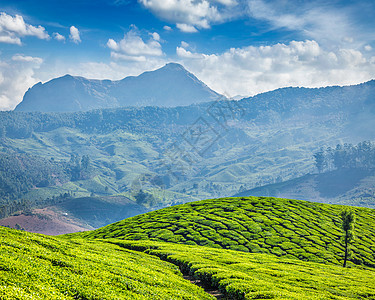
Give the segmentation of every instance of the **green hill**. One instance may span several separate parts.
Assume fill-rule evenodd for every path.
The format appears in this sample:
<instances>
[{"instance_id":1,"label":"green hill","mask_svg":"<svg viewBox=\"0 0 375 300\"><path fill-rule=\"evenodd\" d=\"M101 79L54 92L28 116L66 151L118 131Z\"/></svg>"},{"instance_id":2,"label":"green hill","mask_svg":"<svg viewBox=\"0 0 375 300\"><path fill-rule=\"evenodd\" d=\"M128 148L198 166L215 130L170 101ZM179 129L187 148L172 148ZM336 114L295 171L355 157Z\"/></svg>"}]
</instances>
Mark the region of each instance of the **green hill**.
<instances>
[{"instance_id":1,"label":"green hill","mask_svg":"<svg viewBox=\"0 0 375 300\"><path fill-rule=\"evenodd\" d=\"M199 288L184 279L176 266L161 260L153 256L138 252L124 249L118 246L103 242L78 240L71 241L18 231L0 227L0 299L100 299L198 299L214 299Z\"/></svg>"},{"instance_id":2,"label":"green hill","mask_svg":"<svg viewBox=\"0 0 375 300\"><path fill-rule=\"evenodd\" d=\"M341 264L343 257L343 248L340 241L341 234L339 215L343 207L338 205L332 205L296 200L248 197L249 198L226 198L200 201L167 208L130 218L107 226L91 232L79 233L81 237L102 239L113 238L131 240L149 240L170 242L252 252L272 254L280 257L297 258L302 260L326 263ZM353 207L356 217L355 233L356 237L352 247L353 253L351 262L375 267L375 210L364 208Z\"/></svg>"},{"instance_id":3,"label":"green hill","mask_svg":"<svg viewBox=\"0 0 375 300\"><path fill-rule=\"evenodd\" d=\"M184 272L188 272L196 278L207 284L217 288L229 299L293 299L297 300L304 299L375 299L375 283L373 279L375 275L374 269L346 268L339 266L300 261L295 259L281 258L269 254L247 253L229 250L217 249L201 246L177 245L179 244L144 241L131 241L109 240L113 243L129 249L136 249L159 257L180 267Z\"/></svg>"},{"instance_id":4,"label":"green hill","mask_svg":"<svg viewBox=\"0 0 375 300\"><path fill-rule=\"evenodd\" d=\"M346 269L340 266L343 250L339 242L340 234L338 214L343 207L339 206L284 199L248 197L206 200L167 208L131 218L91 232L51 237L0 227L0 299L210 299L215 298L194 284L198 280L205 288L210 287L216 294L220 292L229 299L375 299L375 259L374 255L375 243L375 209L353 208L356 214L355 241L353 245L354 256Z\"/></svg>"}]
</instances>

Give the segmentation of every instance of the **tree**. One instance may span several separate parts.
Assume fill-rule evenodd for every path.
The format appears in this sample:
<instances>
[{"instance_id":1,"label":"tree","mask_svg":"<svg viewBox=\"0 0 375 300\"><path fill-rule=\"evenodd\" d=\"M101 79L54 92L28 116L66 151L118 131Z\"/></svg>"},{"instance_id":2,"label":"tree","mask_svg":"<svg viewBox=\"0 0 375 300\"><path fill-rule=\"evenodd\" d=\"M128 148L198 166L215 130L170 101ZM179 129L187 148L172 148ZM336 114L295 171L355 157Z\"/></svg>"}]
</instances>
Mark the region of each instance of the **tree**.
<instances>
[{"instance_id":1,"label":"tree","mask_svg":"<svg viewBox=\"0 0 375 300\"><path fill-rule=\"evenodd\" d=\"M354 238L353 231L354 227L355 217L353 211L346 209L342 211L341 212L341 222L342 220L341 227L344 232L343 236L344 246L345 250L343 267L346 267L349 251L349 247L350 241L351 243Z\"/></svg>"},{"instance_id":2,"label":"tree","mask_svg":"<svg viewBox=\"0 0 375 300\"><path fill-rule=\"evenodd\" d=\"M319 173L322 173L325 169L327 165L326 157L324 149L322 148L321 150L314 154L315 162L315 164L317 168Z\"/></svg>"}]
</instances>

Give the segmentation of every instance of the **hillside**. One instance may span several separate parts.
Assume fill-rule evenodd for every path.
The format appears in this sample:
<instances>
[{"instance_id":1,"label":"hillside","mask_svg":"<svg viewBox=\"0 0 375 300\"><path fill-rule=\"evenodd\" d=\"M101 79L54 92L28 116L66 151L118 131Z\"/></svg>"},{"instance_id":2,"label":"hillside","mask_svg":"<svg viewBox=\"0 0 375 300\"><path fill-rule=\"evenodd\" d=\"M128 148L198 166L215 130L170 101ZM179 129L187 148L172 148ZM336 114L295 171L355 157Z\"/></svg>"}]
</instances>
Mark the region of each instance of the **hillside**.
<instances>
[{"instance_id":1,"label":"hillside","mask_svg":"<svg viewBox=\"0 0 375 300\"><path fill-rule=\"evenodd\" d=\"M334 225L325 223L329 219L328 214L336 212L340 207L294 200L257 198L241 199L232 198L202 201L165 209L127 220L129 227L125 228L118 223L93 232L51 237L0 227L0 289L1 299L194 299L215 299L214 294L219 299L371 299L375 297L374 269L367 266L357 266L352 263L346 268L336 265L335 255L330 255L327 250L325 260L319 256L322 252L305 242L302 235L320 247L324 240L337 240L338 230ZM170 221L174 229L187 230L196 238L204 233L201 229L203 224L211 228L210 235L220 243L224 239L213 232L216 226L226 226L234 236L245 233L235 219L242 219L246 215L254 221L242 222L245 228L252 222L263 230L259 234L267 233L267 238L260 242L266 246L258 249L266 249L267 239L271 238L269 228L275 228L279 231L273 238L281 239L286 236L287 229L280 230L283 224L289 227L292 222L287 223L286 217L293 221L296 233L289 246L299 240L300 245L293 251L310 253L312 248L316 250L307 257L296 259L298 255L283 255L277 252L261 253L251 253L220 248L218 244L205 246L180 244L171 238L171 243L146 240L123 240L117 231L114 235L120 238L109 238L112 229L118 228L131 230L130 226L136 227L139 221L145 232L157 232ZM358 235L354 250L358 256L360 246L363 259L365 254L370 262L372 253L366 253L366 245L373 249L374 211L367 209L356 209L357 229L364 235ZM99 232L107 232L105 239L94 239ZM315 224L319 216L322 220L320 232ZM146 223L141 223L148 215L150 220ZM215 222L208 223L210 217L215 217ZM333 244L334 251L342 251ZM226 234L223 230L218 230L218 234ZM276 215L281 222L276 225ZM202 285L207 292L196 285ZM176 230L175 238L179 236Z\"/></svg>"},{"instance_id":2,"label":"hillside","mask_svg":"<svg viewBox=\"0 0 375 300\"><path fill-rule=\"evenodd\" d=\"M354 268L346 269L339 266L308 262L287 258L280 258L274 255L267 254L245 253L236 251L210 248L202 246L191 246L157 242L143 241L129 241L111 240L110 243L129 249L133 249L157 256L180 267L185 272L191 274L196 278L209 285L219 289L225 295L223 299L291 299L295 300L306 299L371 299L375 297L374 269L368 269Z\"/></svg>"},{"instance_id":3,"label":"hillside","mask_svg":"<svg viewBox=\"0 0 375 300\"><path fill-rule=\"evenodd\" d=\"M216 100L222 96L212 90L181 65L174 63L170 63L161 68L153 71L143 73L137 77L131 76L118 81L104 80L94 80L68 75L58 78L53 79L43 84L39 83L35 85L26 92L22 101L14 110L18 111L62 112L81 111L87 111L92 109L109 108L129 106L160 106L164 107L181 106L208 101Z\"/></svg>"},{"instance_id":4,"label":"hillside","mask_svg":"<svg viewBox=\"0 0 375 300\"><path fill-rule=\"evenodd\" d=\"M361 142L367 140L374 141L375 113L375 80L360 85L341 87L330 87L317 89L297 88L284 88L238 101L219 101L181 107L154 107L105 109L74 113L0 112L0 151L4 153L8 151L43 157L49 161L53 160L57 163L69 161L72 155L89 155L92 168L88 178L81 178L55 184L50 180L48 186L38 187L27 185L28 189L22 196L32 201L49 199L71 191L76 198L118 196L125 197L149 210L153 210L173 204L210 198L224 197L269 184L283 182L316 172L313 155L322 147L333 147L339 144ZM365 185L361 184L350 195L344 193L332 200L343 204L373 207L374 198L368 191L375 185L370 176ZM298 193L309 201L317 199L315 194ZM141 190L147 193L147 197L137 201L136 197ZM313 181L307 181L306 191L314 190ZM370 194L364 201L360 196ZM198 131L205 135L196 135Z\"/></svg>"},{"instance_id":5,"label":"hillside","mask_svg":"<svg viewBox=\"0 0 375 300\"><path fill-rule=\"evenodd\" d=\"M53 238L4 228L0 226L0 247L1 251L0 272L0 299L161 299L214 299L199 288L184 279L176 266L149 255L134 251L124 249L108 243L81 240L67 241L60 238Z\"/></svg>"},{"instance_id":6,"label":"hillside","mask_svg":"<svg viewBox=\"0 0 375 300\"><path fill-rule=\"evenodd\" d=\"M325 203L332 203L346 205L364 206L371 208L375 208L375 169L368 170L358 169L342 169L319 174L308 174L304 176L283 182L262 186L239 193L233 196L236 197L261 196L272 197L289 198L296 199L307 200Z\"/></svg>"},{"instance_id":7,"label":"hillside","mask_svg":"<svg viewBox=\"0 0 375 300\"><path fill-rule=\"evenodd\" d=\"M77 234L79 237L102 239L114 238L128 240L152 240L236 250L247 252L267 253L282 257L295 258L311 261L340 264L343 258L343 249L340 239L342 233L339 227L339 216L342 206L316 203L296 200L248 197L250 198L228 198L207 200L180 205L133 217L96 230ZM353 244L353 252L352 263L375 266L375 210L360 208L353 208L357 219L355 229L356 240Z\"/></svg>"}]
</instances>

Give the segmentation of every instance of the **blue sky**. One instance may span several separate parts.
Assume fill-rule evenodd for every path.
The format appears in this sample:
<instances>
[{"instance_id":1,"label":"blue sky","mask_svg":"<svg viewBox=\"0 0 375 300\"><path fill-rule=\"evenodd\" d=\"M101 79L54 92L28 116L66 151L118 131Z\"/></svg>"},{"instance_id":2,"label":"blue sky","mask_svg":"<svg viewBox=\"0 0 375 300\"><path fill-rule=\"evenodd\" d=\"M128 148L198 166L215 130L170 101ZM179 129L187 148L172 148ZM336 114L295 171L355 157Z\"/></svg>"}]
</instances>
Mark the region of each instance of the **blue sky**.
<instances>
[{"instance_id":1,"label":"blue sky","mask_svg":"<svg viewBox=\"0 0 375 300\"><path fill-rule=\"evenodd\" d=\"M0 0L0 110L12 109L19 102L27 89L39 81L44 82L67 73L92 78L120 79L126 76L139 74L144 71L158 68L171 61L178 62L215 90L228 96L250 95L286 86L300 86L313 87L355 84L375 78L375 1L227 0L80 0L73 1Z\"/></svg>"}]
</instances>

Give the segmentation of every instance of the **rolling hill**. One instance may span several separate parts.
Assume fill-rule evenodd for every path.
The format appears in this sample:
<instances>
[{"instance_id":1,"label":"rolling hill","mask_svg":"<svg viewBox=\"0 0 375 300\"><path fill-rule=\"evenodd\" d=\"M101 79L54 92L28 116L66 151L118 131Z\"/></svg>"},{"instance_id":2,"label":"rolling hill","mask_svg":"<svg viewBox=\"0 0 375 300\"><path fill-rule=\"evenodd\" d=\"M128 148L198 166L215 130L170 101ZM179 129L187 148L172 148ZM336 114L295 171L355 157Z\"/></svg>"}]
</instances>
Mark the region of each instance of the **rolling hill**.
<instances>
[{"instance_id":1,"label":"rolling hill","mask_svg":"<svg viewBox=\"0 0 375 300\"><path fill-rule=\"evenodd\" d=\"M342 249L338 244L339 231L337 213L344 207L295 200L251 197L208 200L171 207L125 220L91 232L51 237L0 227L0 293L2 299L213 299L291 299L371 299L375 297L374 268L374 230L375 214L373 209L353 208L356 215L356 240L353 246L355 255L347 268L340 267ZM258 244L256 248L231 247L240 244L248 246ZM195 285L199 283L207 292ZM251 244L242 243L247 239ZM209 238L214 243L206 243Z\"/></svg>"},{"instance_id":2,"label":"rolling hill","mask_svg":"<svg viewBox=\"0 0 375 300\"><path fill-rule=\"evenodd\" d=\"M109 108L129 106L158 106L167 107L188 105L202 102L215 100L223 97L212 90L181 65L174 63L169 63L163 67L154 71L146 72L136 77L130 76L118 81L102 80L94 80L68 75L54 79L43 84L39 83L35 85L26 92L22 101L15 109L15 111L65 112L80 111L84 111L102 108Z\"/></svg>"},{"instance_id":3,"label":"rolling hill","mask_svg":"<svg viewBox=\"0 0 375 300\"><path fill-rule=\"evenodd\" d=\"M0 227L0 247L1 251L0 272L0 299L161 299L214 299L201 289L185 280L176 266L149 255L134 251L124 249L107 243L79 240L70 241Z\"/></svg>"},{"instance_id":4,"label":"rolling hill","mask_svg":"<svg viewBox=\"0 0 375 300\"><path fill-rule=\"evenodd\" d=\"M102 239L114 238L128 240L151 240L212 247L216 248L237 250L245 252L252 252L272 254L277 256L326 263L340 264L343 258L343 249L340 239L342 234L339 224L339 216L343 206L316 203L303 201L260 197L250 197L246 198L228 198L199 201L167 208L137 216L118 222L96 230L77 234L79 237ZM353 208L357 219L355 229L356 239L352 246L353 253L352 262L375 267L375 210L363 208Z\"/></svg>"}]
</instances>

